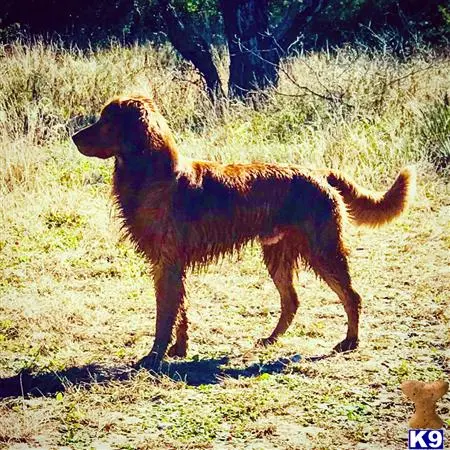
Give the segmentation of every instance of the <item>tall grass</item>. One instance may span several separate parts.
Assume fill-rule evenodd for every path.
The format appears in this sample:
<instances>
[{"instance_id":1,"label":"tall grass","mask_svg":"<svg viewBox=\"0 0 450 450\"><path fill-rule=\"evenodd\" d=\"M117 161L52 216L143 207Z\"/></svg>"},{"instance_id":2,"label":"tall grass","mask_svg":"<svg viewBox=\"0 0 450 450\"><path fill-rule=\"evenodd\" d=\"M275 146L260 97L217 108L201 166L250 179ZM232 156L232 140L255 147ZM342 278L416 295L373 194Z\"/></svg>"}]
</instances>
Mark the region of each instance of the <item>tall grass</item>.
<instances>
[{"instance_id":1,"label":"tall grass","mask_svg":"<svg viewBox=\"0 0 450 450\"><path fill-rule=\"evenodd\" d=\"M282 68L279 87L264 95L264 101L248 104L224 100L219 107L213 107L205 93L200 76L186 63L180 60L169 46L136 46L124 48L115 43L105 50L85 51L40 43L28 46L19 42L0 48L0 167L1 193L7 193L16 187L32 186L36 177L48 172L47 166L62 160L68 168L78 157L68 145L68 137L75 130L93 120L106 100L117 94L139 92L153 97L174 130L184 152L192 156L227 161L250 161L255 160L297 163L313 166L339 166L364 178L390 176L402 164L430 159L442 170L446 167L449 157L449 108L443 104L449 89L449 59L435 55L430 51L423 51L406 61L401 61L389 54L353 48L345 48L331 53L323 52L299 56L286 61ZM226 80L226 62L222 62L221 73Z\"/></svg>"}]
</instances>

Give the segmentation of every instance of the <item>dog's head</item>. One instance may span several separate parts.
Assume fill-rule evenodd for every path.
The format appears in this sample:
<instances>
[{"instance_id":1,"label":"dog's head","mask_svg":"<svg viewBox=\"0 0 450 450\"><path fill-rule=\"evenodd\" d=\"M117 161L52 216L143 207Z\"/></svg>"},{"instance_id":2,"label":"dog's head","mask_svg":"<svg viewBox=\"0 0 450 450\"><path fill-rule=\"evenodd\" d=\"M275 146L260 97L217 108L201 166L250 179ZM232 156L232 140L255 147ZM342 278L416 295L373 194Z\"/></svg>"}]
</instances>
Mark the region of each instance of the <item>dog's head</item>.
<instances>
[{"instance_id":1,"label":"dog's head","mask_svg":"<svg viewBox=\"0 0 450 450\"><path fill-rule=\"evenodd\" d=\"M100 118L96 123L81 130L71 137L81 154L102 158L119 157L123 158L144 156L154 151L174 151L175 145L169 127L150 99L136 96L136 97L117 98L111 101L103 108Z\"/></svg>"}]
</instances>

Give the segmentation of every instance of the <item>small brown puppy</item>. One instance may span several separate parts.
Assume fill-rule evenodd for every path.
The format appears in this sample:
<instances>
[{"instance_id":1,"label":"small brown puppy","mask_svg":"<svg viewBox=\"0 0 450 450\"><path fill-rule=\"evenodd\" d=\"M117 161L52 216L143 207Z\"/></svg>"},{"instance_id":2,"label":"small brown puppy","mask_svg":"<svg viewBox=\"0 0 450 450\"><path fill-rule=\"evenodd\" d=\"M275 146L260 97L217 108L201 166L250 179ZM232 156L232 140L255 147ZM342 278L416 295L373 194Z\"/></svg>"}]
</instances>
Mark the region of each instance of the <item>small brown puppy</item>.
<instances>
[{"instance_id":1,"label":"small brown puppy","mask_svg":"<svg viewBox=\"0 0 450 450\"><path fill-rule=\"evenodd\" d=\"M414 185L414 171L405 168L384 195L373 194L361 188L340 172L329 170L311 172L296 166L269 164L237 164L223 165L215 162L190 160L179 154L169 127L150 99L138 97L116 98L105 106L98 121L74 135L72 139L82 154L102 158L115 157L113 190L126 230L138 248L150 262L156 291L157 313L155 338L152 350L142 361L143 366L157 370L175 332L175 342L169 350L169 356L186 356L188 322L186 311L184 278L188 268L205 266L225 254L239 251L249 242L260 241L264 261L281 297L281 317L270 337L261 340L262 345L272 343L288 329L299 305L294 283L300 260L310 267L336 292L344 306L348 319L347 337L335 347L338 352L357 348L361 298L352 285L347 262L347 250L343 241L344 218L348 217L356 223L377 226L389 221L403 212Z\"/></svg>"}]
</instances>

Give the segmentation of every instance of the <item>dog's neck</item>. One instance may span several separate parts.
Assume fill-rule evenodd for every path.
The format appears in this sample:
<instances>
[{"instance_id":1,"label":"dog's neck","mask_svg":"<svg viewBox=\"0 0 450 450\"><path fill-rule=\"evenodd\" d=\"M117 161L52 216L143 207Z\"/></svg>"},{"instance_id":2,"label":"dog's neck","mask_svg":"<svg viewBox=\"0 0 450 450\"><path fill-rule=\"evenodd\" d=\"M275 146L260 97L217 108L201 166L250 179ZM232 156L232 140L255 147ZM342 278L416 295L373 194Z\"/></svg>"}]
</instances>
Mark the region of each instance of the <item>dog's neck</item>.
<instances>
[{"instance_id":1,"label":"dog's neck","mask_svg":"<svg viewBox=\"0 0 450 450\"><path fill-rule=\"evenodd\" d=\"M180 156L174 144L171 145L159 146L155 148L149 147L140 149L136 148L131 151L126 152L115 157L115 173L120 173L130 178L144 178L149 182L158 182L173 179L178 168L180 160Z\"/></svg>"},{"instance_id":2,"label":"dog's neck","mask_svg":"<svg viewBox=\"0 0 450 450\"><path fill-rule=\"evenodd\" d=\"M122 155L116 156L113 180L113 194L116 198L119 206L122 210L125 216L129 218L133 217L137 206L142 199L140 194L145 192L149 185L159 185L163 188L170 188L175 183L180 171L185 165L184 160L173 145L162 148L152 149L147 148L140 151L134 151Z\"/></svg>"}]
</instances>

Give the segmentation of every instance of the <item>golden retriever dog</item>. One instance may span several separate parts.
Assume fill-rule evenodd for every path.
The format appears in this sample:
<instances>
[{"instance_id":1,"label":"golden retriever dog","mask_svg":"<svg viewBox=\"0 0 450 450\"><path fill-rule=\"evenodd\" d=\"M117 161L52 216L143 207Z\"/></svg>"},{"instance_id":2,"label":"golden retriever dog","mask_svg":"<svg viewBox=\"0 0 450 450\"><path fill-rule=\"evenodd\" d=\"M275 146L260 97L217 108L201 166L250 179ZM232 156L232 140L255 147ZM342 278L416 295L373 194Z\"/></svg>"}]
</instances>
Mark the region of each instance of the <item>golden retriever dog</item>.
<instances>
[{"instance_id":1,"label":"golden retriever dog","mask_svg":"<svg viewBox=\"0 0 450 450\"><path fill-rule=\"evenodd\" d=\"M173 337L175 341L168 351L169 356L186 357L188 342L188 323L184 280L188 268L205 266L228 253L239 252L247 243L257 242L261 245L264 262L281 298L281 313L278 323L270 336L259 341L264 345L272 343L288 329L300 304L293 284L301 261L326 282L342 301L347 317L347 333L345 339L335 347L335 351L349 351L357 348L361 298L352 285L347 259L348 251L343 240L343 228L347 218L359 225L379 226L393 219L405 210L415 184L414 169L403 169L389 190L382 194L371 193L359 187L347 176L335 170L309 171L297 166L259 163L223 165L215 162L191 160L180 155L168 125L151 100L140 96L116 98L104 107L98 121L75 134L72 139L80 152L86 156L102 158L115 158L113 192L126 230L139 251L143 253L150 263L155 290L157 311L154 343L150 353L140 361L147 368L157 371Z\"/></svg>"}]
</instances>

